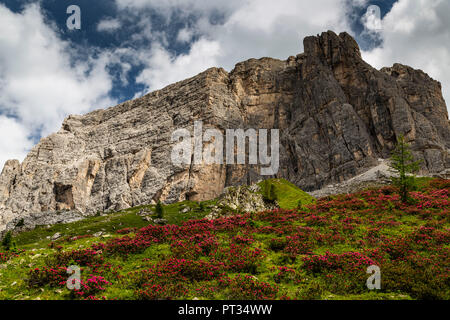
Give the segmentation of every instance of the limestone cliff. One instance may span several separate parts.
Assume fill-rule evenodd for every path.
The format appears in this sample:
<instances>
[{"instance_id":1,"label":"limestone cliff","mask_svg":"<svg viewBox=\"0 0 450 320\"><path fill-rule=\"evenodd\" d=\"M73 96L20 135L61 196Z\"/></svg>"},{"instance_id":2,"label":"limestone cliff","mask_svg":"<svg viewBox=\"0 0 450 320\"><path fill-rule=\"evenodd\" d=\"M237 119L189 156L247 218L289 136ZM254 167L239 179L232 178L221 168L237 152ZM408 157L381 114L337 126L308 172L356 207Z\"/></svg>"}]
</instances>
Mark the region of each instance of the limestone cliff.
<instances>
[{"instance_id":1,"label":"limestone cliff","mask_svg":"<svg viewBox=\"0 0 450 320\"><path fill-rule=\"evenodd\" d=\"M194 77L105 110L98 110L82 116L69 116L58 132L43 139L31 151L21 165L18 161L7 161L0 177L0 229L12 218L38 212L75 211L85 214L125 208L160 200L168 202L186 199L199 200L217 197L226 186L252 183L261 179L257 165L205 165L175 166L170 160L172 131L182 127L192 131L194 120L203 120L204 128L216 128L222 131L229 128L280 128L280 167L277 176L287 179L308 191L355 176L377 164L377 159L388 157L398 135L404 134L412 146L416 157L423 160L423 172L440 172L450 167L450 129L446 107L441 92L441 85L423 72L398 64L378 71L363 61L357 43L346 32L339 35L329 31L321 35L304 39L304 53L283 61L269 58L253 59L240 63L229 73L222 69L212 68Z\"/></svg>"}]
</instances>

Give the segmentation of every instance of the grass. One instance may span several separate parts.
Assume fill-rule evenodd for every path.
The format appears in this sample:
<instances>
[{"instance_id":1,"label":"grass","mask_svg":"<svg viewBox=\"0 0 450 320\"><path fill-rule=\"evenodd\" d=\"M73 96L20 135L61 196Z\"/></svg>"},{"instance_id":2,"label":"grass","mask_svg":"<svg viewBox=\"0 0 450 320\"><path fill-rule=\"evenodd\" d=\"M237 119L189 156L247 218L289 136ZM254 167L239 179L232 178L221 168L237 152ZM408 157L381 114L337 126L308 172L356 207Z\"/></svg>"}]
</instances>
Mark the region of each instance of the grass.
<instances>
[{"instance_id":1,"label":"grass","mask_svg":"<svg viewBox=\"0 0 450 320\"><path fill-rule=\"evenodd\" d=\"M258 184L261 188L261 192L265 198L269 198L269 200L276 200L281 209L293 209L299 206L305 206L314 202L315 200L313 197L285 179L269 179L263 181ZM273 196L269 195L271 187L273 191Z\"/></svg>"},{"instance_id":2,"label":"grass","mask_svg":"<svg viewBox=\"0 0 450 320\"><path fill-rule=\"evenodd\" d=\"M141 228L146 226L150 223L146 221L138 214L143 208L155 212L155 205L149 205L147 206L140 206L121 211L104 215L99 215L87 218L80 221L64 224L58 224L47 227L45 226L40 226L30 231L23 232L15 236L14 240L19 247L24 249L37 248L45 248L51 241L51 237L56 233L60 233L62 237L71 237L92 234L99 232L109 233L113 233L120 229L127 228ZM200 210L200 203L192 201L185 201L167 205L164 206L164 218L171 224L180 224L185 221L193 219L200 219L207 215L210 211L210 207L215 203L215 200L203 201L204 210ZM180 213L185 208L192 208L186 213Z\"/></svg>"},{"instance_id":3,"label":"grass","mask_svg":"<svg viewBox=\"0 0 450 320\"><path fill-rule=\"evenodd\" d=\"M65 224L60 224L49 226L40 226L31 231L20 233L14 239L17 245L24 249L45 247L51 242L51 238L55 233L59 233L63 236L70 237L98 233L96 232L113 233L117 230L124 228L141 228L150 224L137 214L140 210L145 209L155 212L155 205L144 205L105 215L99 215L87 218L81 221ZM204 218L211 211L211 207L216 204L216 200L202 201L202 208L200 202L190 201L184 201L164 206L164 218L168 220L168 224L174 224L178 225L185 221ZM280 207L284 209L292 209L298 206L299 203L306 205L315 202L314 198L291 183L283 179L269 179L260 183L260 187L264 184L273 185L275 190L276 199ZM192 209L184 214L180 212L187 207Z\"/></svg>"}]
</instances>

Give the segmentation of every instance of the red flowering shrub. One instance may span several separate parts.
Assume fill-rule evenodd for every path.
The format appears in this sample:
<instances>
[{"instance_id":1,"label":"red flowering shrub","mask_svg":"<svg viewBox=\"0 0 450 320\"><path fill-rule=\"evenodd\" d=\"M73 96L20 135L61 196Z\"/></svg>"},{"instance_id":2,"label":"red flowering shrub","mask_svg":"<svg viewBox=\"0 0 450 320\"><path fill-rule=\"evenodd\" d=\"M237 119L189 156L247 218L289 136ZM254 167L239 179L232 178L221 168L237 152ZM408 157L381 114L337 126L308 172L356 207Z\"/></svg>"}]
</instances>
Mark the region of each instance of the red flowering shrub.
<instances>
[{"instance_id":1,"label":"red flowering shrub","mask_svg":"<svg viewBox=\"0 0 450 320\"><path fill-rule=\"evenodd\" d=\"M24 252L24 250L18 252L8 251L4 252L0 252L0 261L1 263L5 263L6 262L12 258L18 257L21 252Z\"/></svg>"},{"instance_id":2,"label":"red flowering shrub","mask_svg":"<svg viewBox=\"0 0 450 320\"><path fill-rule=\"evenodd\" d=\"M132 233L136 231L136 228L122 228L124 229L120 229L115 232L118 234L127 234Z\"/></svg>"},{"instance_id":3,"label":"red flowering shrub","mask_svg":"<svg viewBox=\"0 0 450 320\"><path fill-rule=\"evenodd\" d=\"M314 273L319 273L324 272L335 271L339 273L346 272L365 272L367 267L371 265L377 265L377 262L366 256L358 252L348 252L341 254L335 254L327 252L323 255L314 255L308 256L303 258L304 264L307 269L308 270Z\"/></svg>"},{"instance_id":4,"label":"red flowering shrub","mask_svg":"<svg viewBox=\"0 0 450 320\"><path fill-rule=\"evenodd\" d=\"M431 247L438 246L448 244L450 243L450 228L443 231L436 230L436 228L432 227L428 227L422 226L418 229L413 231L408 237L411 242L415 244L416 247L420 247L424 249L433 248Z\"/></svg>"},{"instance_id":5,"label":"red flowering shrub","mask_svg":"<svg viewBox=\"0 0 450 320\"><path fill-rule=\"evenodd\" d=\"M330 222L327 217L323 216L318 216L314 214L310 214L306 216L305 215L304 220L307 222L308 226L324 226L330 224Z\"/></svg>"},{"instance_id":6,"label":"red flowering shrub","mask_svg":"<svg viewBox=\"0 0 450 320\"><path fill-rule=\"evenodd\" d=\"M30 270L27 280L28 287L41 287L47 285L53 287L58 286L65 285L67 280L69 276L67 272L67 268L59 266L57 267L46 267L41 268L37 268Z\"/></svg>"},{"instance_id":7,"label":"red flowering shrub","mask_svg":"<svg viewBox=\"0 0 450 320\"><path fill-rule=\"evenodd\" d=\"M87 234L89 235L82 235L70 237L64 238L63 241L68 242L73 242L81 239L90 238L93 236L91 235Z\"/></svg>"},{"instance_id":8,"label":"red flowering shrub","mask_svg":"<svg viewBox=\"0 0 450 320\"><path fill-rule=\"evenodd\" d=\"M179 233L174 239L180 238L183 240L174 240L171 244L171 250L174 256L180 258L191 259L195 259L202 255L205 256L209 255L210 253L218 247L218 243L214 235L213 236L210 232L206 232L202 234L186 235L182 237Z\"/></svg>"},{"instance_id":9,"label":"red flowering shrub","mask_svg":"<svg viewBox=\"0 0 450 320\"><path fill-rule=\"evenodd\" d=\"M224 266L220 263L212 263L201 260L196 261L183 259L169 259L164 261L156 266L156 271L160 273L167 273L171 274L191 280L209 280L214 278L221 274Z\"/></svg>"},{"instance_id":10,"label":"red flowering shrub","mask_svg":"<svg viewBox=\"0 0 450 320\"><path fill-rule=\"evenodd\" d=\"M116 238L111 240L106 243L98 243L93 245L92 248L95 250L102 250L105 254L110 255L114 254L121 255L125 256L129 254L135 254L140 253L149 247L154 243L153 239L148 239L137 237L132 238L128 236L121 238Z\"/></svg>"},{"instance_id":11,"label":"red flowering shrub","mask_svg":"<svg viewBox=\"0 0 450 320\"><path fill-rule=\"evenodd\" d=\"M430 182L430 187L437 189L450 189L450 181L449 179L445 180L441 179L435 179Z\"/></svg>"},{"instance_id":12,"label":"red flowering shrub","mask_svg":"<svg viewBox=\"0 0 450 320\"><path fill-rule=\"evenodd\" d=\"M55 261L57 265L66 266L73 265L84 266L88 266L99 263L103 261L103 257L101 256L100 252L90 249L86 249L82 250L74 250L66 252L62 251L57 252L54 256Z\"/></svg>"},{"instance_id":13,"label":"red flowering shrub","mask_svg":"<svg viewBox=\"0 0 450 320\"><path fill-rule=\"evenodd\" d=\"M254 243L254 239L252 236L248 236L237 235L233 236L232 235L231 241L237 244L252 245L250 244Z\"/></svg>"},{"instance_id":14,"label":"red flowering shrub","mask_svg":"<svg viewBox=\"0 0 450 320\"><path fill-rule=\"evenodd\" d=\"M263 256L262 250L257 248L253 248L242 245L231 243L229 247L223 247L211 254L213 257L213 261L223 262L226 268L232 271L240 272L255 273L258 265L261 260Z\"/></svg>"},{"instance_id":15,"label":"red flowering shrub","mask_svg":"<svg viewBox=\"0 0 450 320\"><path fill-rule=\"evenodd\" d=\"M185 297L189 291L183 283L175 282L177 283L153 284L144 284L142 289L137 290L136 293L137 299L142 300L166 300L179 299Z\"/></svg>"},{"instance_id":16,"label":"red flowering shrub","mask_svg":"<svg viewBox=\"0 0 450 320\"><path fill-rule=\"evenodd\" d=\"M71 290L71 297L74 298L86 298L91 297L90 299L98 293L107 289L105 289L106 286L112 284L109 282L101 276L91 276L91 277L83 281L82 279L80 282L80 289L75 289Z\"/></svg>"},{"instance_id":17,"label":"red flowering shrub","mask_svg":"<svg viewBox=\"0 0 450 320\"><path fill-rule=\"evenodd\" d=\"M265 282L259 281L255 277L246 275L239 275L234 278L224 278L219 280L219 286L228 289L228 299L245 300L268 300L275 299L278 292L278 287Z\"/></svg>"},{"instance_id":18,"label":"red flowering shrub","mask_svg":"<svg viewBox=\"0 0 450 320\"><path fill-rule=\"evenodd\" d=\"M288 242L286 238L285 238L279 237L281 238L272 238L269 243L269 248L275 252L283 250L286 247Z\"/></svg>"},{"instance_id":19,"label":"red flowering shrub","mask_svg":"<svg viewBox=\"0 0 450 320\"><path fill-rule=\"evenodd\" d=\"M149 225L149 226L142 228L138 231L136 236L138 239L145 240L149 240L156 243L159 243L167 241L172 234L178 229L178 227L173 225L157 226Z\"/></svg>"},{"instance_id":20,"label":"red flowering shrub","mask_svg":"<svg viewBox=\"0 0 450 320\"><path fill-rule=\"evenodd\" d=\"M409 255L414 253L413 247L413 243L408 239L405 237L400 237L396 238L389 238L384 241L382 245L384 251L389 254L389 255L392 260L403 259L408 255Z\"/></svg>"},{"instance_id":21,"label":"red flowering shrub","mask_svg":"<svg viewBox=\"0 0 450 320\"><path fill-rule=\"evenodd\" d=\"M299 232L299 233L286 237L286 245L283 250L291 259L295 259L296 256L300 254L311 254L312 252L313 244L310 239L309 234Z\"/></svg>"},{"instance_id":22,"label":"red flowering shrub","mask_svg":"<svg viewBox=\"0 0 450 320\"><path fill-rule=\"evenodd\" d=\"M273 210L260 212L254 215L254 218L260 221L264 221L269 222L273 226L277 226L289 224L298 219L299 218L299 214L293 210L277 209Z\"/></svg>"},{"instance_id":23,"label":"red flowering shrub","mask_svg":"<svg viewBox=\"0 0 450 320\"><path fill-rule=\"evenodd\" d=\"M203 251L201 247L197 244L194 242L189 241L185 240L178 240L178 241L171 243L171 251L173 256L177 258L193 259L197 259L202 255Z\"/></svg>"},{"instance_id":24,"label":"red flowering shrub","mask_svg":"<svg viewBox=\"0 0 450 320\"><path fill-rule=\"evenodd\" d=\"M212 263L201 260L176 259L172 258L160 262L145 270L129 274L129 278L131 279L132 285L139 287L146 283L155 283L179 281L189 281L196 280L194 281L211 280L223 274L223 263Z\"/></svg>"},{"instance_id":25,"label":"red flowering shrub","mask_svg":"<svg viewBox=\"0 0 450 320\"><path fill-rule=\"evenodd\" d=\"M295 270L287 267L279 267L277 268L277 272L278 273L274 274L273 278L276 283L287 283L291 282L298 283L300 282L300 278Z\"/></svg>"}]
</instances>

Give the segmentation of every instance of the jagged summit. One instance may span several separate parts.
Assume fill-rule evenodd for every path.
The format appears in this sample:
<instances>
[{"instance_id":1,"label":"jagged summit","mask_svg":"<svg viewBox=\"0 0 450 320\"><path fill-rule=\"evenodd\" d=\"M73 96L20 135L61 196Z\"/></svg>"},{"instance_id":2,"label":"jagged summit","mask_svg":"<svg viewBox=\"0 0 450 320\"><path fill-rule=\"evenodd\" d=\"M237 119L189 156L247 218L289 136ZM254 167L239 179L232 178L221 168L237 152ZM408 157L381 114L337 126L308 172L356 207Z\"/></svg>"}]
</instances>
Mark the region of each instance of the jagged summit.
<instances>
[{"instance_id":1,"label":"jagged summit","mask_svg":"<svg viewBox=\"0 0 450 320\"><path fill-rule=\"evenodd\" d=\"M42 139L30 152L22 164L17 161L7 161L0 177L0 230L10 219L32 213L68 210L89 214L99 211L117 210L159 200L170 202L186 199L199 200L217 197L226 186L252 183L261 179L257 165L208 165L176 166L170 162L171 132L182 127L192 131L194 120L202 120L205 128L216 128L222 131L229 128L280 128L280 168L276 177L285 178L308 191L350 178L377 164L378 158L388 157L398 135L403 134L410 143L416 157L423 160L423 172L437 173L450 168L450 129L446 107L441 91L441 85L423 72L400 64L377 70L363 61L356 41L346 33L336 34L330 31L304 39L305 52L284 61L269 58L253 59L240 63L229 73L219 68L212 68L196 76L106 110L98 110L82 116L69 116L58 132Z\"/></svg>"}]
</instances>

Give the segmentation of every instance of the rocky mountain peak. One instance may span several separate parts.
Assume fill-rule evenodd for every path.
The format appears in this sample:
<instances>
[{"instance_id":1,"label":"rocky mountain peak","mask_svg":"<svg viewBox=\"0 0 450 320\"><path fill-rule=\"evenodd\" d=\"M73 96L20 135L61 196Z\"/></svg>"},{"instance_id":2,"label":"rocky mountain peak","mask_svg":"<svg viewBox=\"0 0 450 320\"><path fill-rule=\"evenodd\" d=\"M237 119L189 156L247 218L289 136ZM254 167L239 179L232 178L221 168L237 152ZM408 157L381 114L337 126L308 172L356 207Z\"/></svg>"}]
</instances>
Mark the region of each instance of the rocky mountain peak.
<instances>
[{"instance_id":1,"label":"rocky mountain peak","mask_svg":"<svg viewBox=\"0 0 450 320\"><path fill-rule=\"evenodd\" d=\"M170 162L173 145L171 138L173 131L184 128L192 133L195 121L203 121L203 129L216 129L223 133L228 129L280 129L279 170L275 176L286 179L307 191L316 190L328 184L344 181L364 172L378 164L378 158L388 158L398 136L403 133L411 145L415 157L423 160L422 174L435 174L450 169L450 126L440 84L422 71L398 64L378 71L363 61L356 41L346 33L337 34L329 31L317 36L304 38L304 52L285 61L270 58L252 59L237 64L230 73L220 68L211 68L194 77L178 82L134 100L103 110L94 111L85 115L75 115L67 117L58 132L42 139L30 152L22 164L17 161L7 161L0 177L0 229L16 217L51 214L61 211L87 215L102 211L117 210L158 201L202 200L214 198L222 193L225 187L245 184L249 185L262 179L259 165L199 164L181 166Z\"/></svg>"},{"instance_id":2,"label":"rocky mountain peak","mask_svg":"<svg viewBox=\"0 0 450 320\"><path fill-rule=\"evenodd\" d=\"M347 60L362 60L359 46L354 38L351 37L347 32L343 32L338 35L332 31L324 32L320 35L306 37L303 41L305 55L316 57L326 62L331 66L344 62Z\"/></svg>"}]
</instances>

